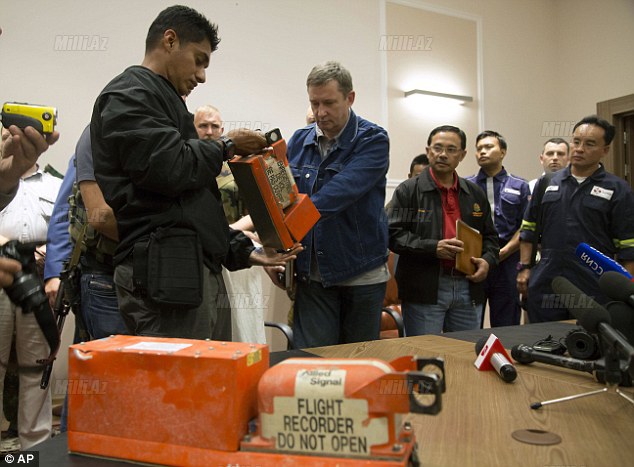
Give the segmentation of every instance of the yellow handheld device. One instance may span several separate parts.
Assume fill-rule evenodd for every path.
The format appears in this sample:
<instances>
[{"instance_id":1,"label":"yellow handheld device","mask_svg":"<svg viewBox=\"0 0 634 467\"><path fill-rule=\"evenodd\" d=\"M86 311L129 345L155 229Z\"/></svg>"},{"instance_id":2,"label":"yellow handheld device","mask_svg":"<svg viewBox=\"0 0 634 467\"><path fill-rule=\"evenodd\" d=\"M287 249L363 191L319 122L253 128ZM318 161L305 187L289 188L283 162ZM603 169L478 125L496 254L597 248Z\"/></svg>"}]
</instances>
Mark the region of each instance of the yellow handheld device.
<instances>
[{"instance_id":1,"label":"yellow handheld device","mask_svg":"<svg viewBox=\"0 0 634 467\"><path fill-rule=\"evenodd\" d=\"M3 104L1 117L3 126L7 128L11 125L15 125L22 129L28 126L31 126L41 133L46 134L52 133L57 122L57 109L54 107L28 104L26 103L8 102Z\"/></svg>"}]
</instances>

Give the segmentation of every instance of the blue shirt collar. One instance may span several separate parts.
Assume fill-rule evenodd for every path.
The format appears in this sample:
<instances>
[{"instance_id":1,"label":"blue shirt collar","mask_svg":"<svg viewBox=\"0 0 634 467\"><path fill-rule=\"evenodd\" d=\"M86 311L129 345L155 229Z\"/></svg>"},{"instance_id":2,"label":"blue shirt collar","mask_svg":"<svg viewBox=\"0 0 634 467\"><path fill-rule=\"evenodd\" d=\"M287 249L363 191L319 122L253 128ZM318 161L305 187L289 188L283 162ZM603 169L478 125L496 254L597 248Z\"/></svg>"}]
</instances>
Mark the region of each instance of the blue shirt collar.
<instances>
[{"instance_id":1,"label":"blue shirt collar","mask_svg":"<svg viewBox=\"0 0 634 467\"><path fill-rule=\"evenodd\" d=\"M599 166L589 177L588 175L587 179L600 179L604 178L606 172L603 164L599 162ZM573 178L571 171L571 166L569 165L564 168L556 173L562 172L562 179Z\"/></svg>"},{"instance_id":2,"label":"blue shirt collar","mask_svg":"<svg viewBox=\"0 0 634 467\"><path fill-rule=\"evenodd\" d=\"M350 109L348 121L342 130L336 138L336 147L343 149L347 148L353 143L357 136L358 132L358 120L354 111ZM317 130L317 124L315 123L310 130L310 131L304 142L304 146L317 145L317 139L318 135Z\"/></svg>"},{"instance_id":3,"label":"blue shirt collar","mask_svg":"<svg viewBox=\"0 0 634 467\"><path fill-rule=\"evenodd\" d=\"M495 181L502 182L503 182L505 177L507 176L507 172L504 167L501 168L503 169L499 172L493 177ZM475 179L479 182L485 182L488 177L488 176L481 167Z\"/></svg>"}]
</instances>

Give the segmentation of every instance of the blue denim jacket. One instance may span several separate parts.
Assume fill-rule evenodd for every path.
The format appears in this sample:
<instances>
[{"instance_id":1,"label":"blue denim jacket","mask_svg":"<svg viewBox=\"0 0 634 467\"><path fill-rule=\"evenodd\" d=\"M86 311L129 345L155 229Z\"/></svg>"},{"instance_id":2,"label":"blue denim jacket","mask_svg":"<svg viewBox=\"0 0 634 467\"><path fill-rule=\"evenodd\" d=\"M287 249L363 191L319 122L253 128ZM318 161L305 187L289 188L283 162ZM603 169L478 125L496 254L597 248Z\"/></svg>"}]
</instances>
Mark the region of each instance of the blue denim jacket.
<instances>
[{"instance_id":1,"label":"blue denim jacket","mask_svg":"<svg viewBox=\"0 0 634 467\"><path fill-rule=\"evenodd\" d=\"M386 262L388 253L387 221L384 209L385 199L386 175L389 164L389 140L386 130L358 116L351 110L349 120L333 149L323 162L321 158L317 141L315 124L296 131L288 143L288 160L299 191L308 194L322 217L301 242L306 249L297 257L296 268L300 280L308 280L310 273L311 256L315 251L323 286L328 287L354 277L378 267Z\"/></svg>"}]
</instances>

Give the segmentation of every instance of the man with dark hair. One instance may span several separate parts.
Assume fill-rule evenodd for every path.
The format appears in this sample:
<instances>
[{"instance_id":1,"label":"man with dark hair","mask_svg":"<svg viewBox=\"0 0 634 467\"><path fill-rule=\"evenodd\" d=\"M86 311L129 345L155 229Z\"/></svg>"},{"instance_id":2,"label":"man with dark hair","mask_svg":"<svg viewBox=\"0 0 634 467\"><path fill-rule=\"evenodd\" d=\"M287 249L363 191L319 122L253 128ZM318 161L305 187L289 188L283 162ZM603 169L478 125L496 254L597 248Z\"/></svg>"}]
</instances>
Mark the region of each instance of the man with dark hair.
<instances>
[{"instance_id":1,"label":"man with dark hair","mask_svg":"<svg viewBox=\"0 0 634 467\"><path fill-rule=\"evenodd\" d=\"M576 258L575 251L580 242L584 242L605 254L621 262L630 273L634 273L634 193L625 181L606 171L600 161L609 153L609 146L614 136L614 127L608 122L596 116L584 117L574 126L571 144L570 165L555 173L545 189L541 205L537 205L533 197L525 214L521 229L521 259L517 281L518 289L527 299L527 309L530 322L538 322L568 319L567 301L552 293L551 282L554 277L564 276L586 294L602 304L609 300L599 289L595 274ZM541 228L540 248L541 260L530 270L533 235Z\"/></svg>"},{"instance_id":2,"label":"man with dark hair","mask_svg":"<svg viewBox=\"0 0 634 467\"><path fill-rule=\"evenodd\" d=\"M460 156L457 162L456 166L463 160L466 153L466 135L463 130L457 127L450 125L443 125L433 129L428 137L427 142L427 149L428 159L431 161L429 154L436 155L436 152L430 147L435 135L439 133L455 133L459 137L460 147ZM443 161L442 157L435 160ZM442 150L438 156L442 156ZM455 139L454 137L449 139ZM452 154L456 156L456 153ZM442 164L438 167L442 166Z\"/></svg>"},{"instance_id":3,"label":"man with dark hair","mask_svg":"<svg viewBox=\"0 0 634 467\"><path fill-rule=\"evenodd\" d=\"M528 185L526 181L507 172L503 165L503 161L507 153L508 146L504 137L496 131L485 131L476 136L476 160L481 168L477 174L466 178L476 184L486 193L491 209L494 225L498 233L500 249L498 266L489 273L485 285L485 295L489 306L491 327L518 325L520 321L521 310L517 291L515 286L517 274L516 266L519 260L519 231L530 194Z\"/></svg>"},{"instance_id":4,"label":"man with dark hair","mask_svg":"<svg viewBox=\"0 0 634 467\"><path fill-rule=\"evenodd\" d=\"M570 147L567 141L558 137L548 139L545 143L541 153L539 156L540 163L544 169L542 176L547 173L551 173L560 170L568 165ZM529 188L531 193L534 191L534 187L538 179L537 177L529 182Z\"/></svg>"},{"instance_id":5,"label":"man with dark hair","mask_svg":"<svg viewBox=\"0 0 634 467\"><path fill-rule=\"evenodd\" d=\"M180 5L175 5L164 10L160 13L150 26L146 39L146 54L158 47L161 41L163 41L165 32L169 29L174 30L182 44L192 43L202 43L206 39L211 47L211 53L217 50L220 39L218 35L218 29L216 25L209 22L207 18L192 8Z\"/></svg>"},{"instance_id":6,"label":"man with dark hair","mask_svg":"<svg viewBox=\"0 0 634 467\"><path fill-rule=\"evenodd\" d=\"M382 304L389 275L387 268L387 229L384 210L386 175L389 163L389 142L387 133L383 128L356 115L351 108L355 98L350 72L336 62L329 62L314 67L307 78L307 92L316 122L295 132L288 144L288 156L289 164L300 192L308 194L322 217L302 241L306 250L298 256L296 268L298 277L293 324L295 341L299 348L372 340L379 337Z\"/></svg>"},{"instance_id":7,"label":"man with dark hair","mask_svg":"<svg viewBox=\"0 0 634 467\"><path fill-rule=\"evenodd\" d=\"M223 264L230 270L244 268L252 264L282 265L296 253L268 255L256 249L247 237L229 229L223 212L216 180L223 162L236 154L246 155L258 152L267 145L261 133L245 130L236 130L217 141L199 139L192 118L183 99L199 84L204 82L211 55L219 43L216 26L193 9L175 5L161 12L151 26L147 36L145 56L141 65L130 67L106 86L95 102L91 124L91 138L96 179L108 205L112 207L117 223L119 242L114 258L115 270L114 276L121 313L131 333L141 335L226 340L231 340L231 321L221 269ZM163 265L160 275L149 263Z\"/></svg>"},{"instance_id":8,"label":"man with dark hair","mask_svg":"<svg viewBox=\"0 0 634 467\"><path fill-rule=\"evenodd\" d=\"M457 127L446 125L433 129L427 141L427 154L431 165L418 176L408 179L396 188L388 212L390 249L400 255L395 275L401 300L405 329L407 336L475 329L480 327L484 297L483 284L491 268L498 264L498 237L493 225L490 207L485 195L477 185L457 175L456 168L466 155L466 134ZM483 235L483 248L481 257L470 259L475 266L475 273L467 276L454 268L456 255L464 250L462 241L456 238L456 222L460 219L477 230Z\"/></svg>"},{"instance_id":9,"label":"man with dark hair","mask_svg":"<svg viewBox=\"0 0 634 467\"><path fill-rule=\"evenodd\" d=\"M426 154L422 154L415 156L410 165L410 169L408 174L408 178L411 178L420 175L425 168L429 166L429 162L428 158Z\"/></svg>"}]
</instances>

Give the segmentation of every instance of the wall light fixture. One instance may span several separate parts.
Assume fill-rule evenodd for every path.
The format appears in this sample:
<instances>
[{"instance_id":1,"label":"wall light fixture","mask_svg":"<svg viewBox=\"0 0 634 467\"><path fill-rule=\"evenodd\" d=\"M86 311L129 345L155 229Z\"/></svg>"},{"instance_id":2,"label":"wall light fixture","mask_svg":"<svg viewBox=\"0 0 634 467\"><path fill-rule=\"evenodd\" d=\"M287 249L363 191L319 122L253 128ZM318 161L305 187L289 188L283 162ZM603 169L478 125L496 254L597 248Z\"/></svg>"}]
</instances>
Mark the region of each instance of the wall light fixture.
<instances>
[{"instance_id":1,"label":"wall light fixture","mask_svg":"<svg viewBox=\"0 0 634 467\"><path fill-rule=\"evenodd\" d=\"M457 100L464 104L464 103L473 101L473 97L469 96L460 95L430 91L418 89L412 89L404 92L404 97L408 97L408 96L417 94L436 97L451 99Z\"/></svg>"}]
</instances>

